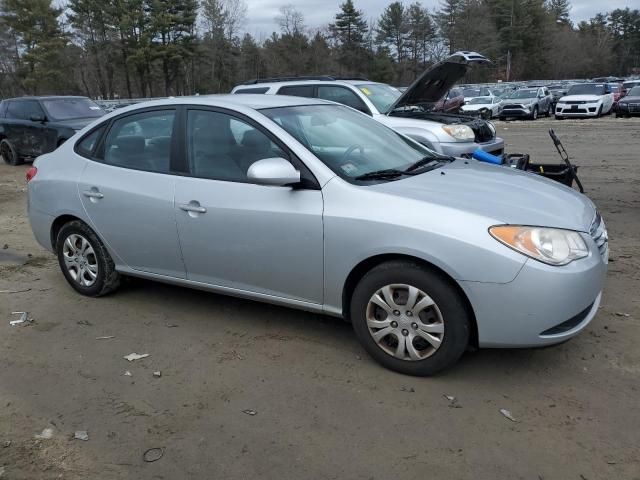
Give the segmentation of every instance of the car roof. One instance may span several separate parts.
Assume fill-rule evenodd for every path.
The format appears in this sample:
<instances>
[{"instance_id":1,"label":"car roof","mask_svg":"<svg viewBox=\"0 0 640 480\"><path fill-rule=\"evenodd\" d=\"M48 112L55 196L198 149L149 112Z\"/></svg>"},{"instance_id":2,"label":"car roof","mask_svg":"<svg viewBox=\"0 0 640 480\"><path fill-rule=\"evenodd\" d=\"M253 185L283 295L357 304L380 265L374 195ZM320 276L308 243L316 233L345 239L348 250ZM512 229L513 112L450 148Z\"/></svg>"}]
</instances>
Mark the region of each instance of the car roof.
<instances>
[{"instance_id":1,"label":"car roof","mask_svg":"<svg viewBox=\"0 0 640 480\"><path fill-rule=\"evenodd\" d=\"M316 85L350 85L352 86L378 84L385 85L385 84L378 82L366 80L336 80L305 79L301 80L282 81L272 82L263 82L252 84L240 84L233 88L239 90L261 88L282 87L286 86L307 85L311 84Z\"/></svg>"}]
</instances>

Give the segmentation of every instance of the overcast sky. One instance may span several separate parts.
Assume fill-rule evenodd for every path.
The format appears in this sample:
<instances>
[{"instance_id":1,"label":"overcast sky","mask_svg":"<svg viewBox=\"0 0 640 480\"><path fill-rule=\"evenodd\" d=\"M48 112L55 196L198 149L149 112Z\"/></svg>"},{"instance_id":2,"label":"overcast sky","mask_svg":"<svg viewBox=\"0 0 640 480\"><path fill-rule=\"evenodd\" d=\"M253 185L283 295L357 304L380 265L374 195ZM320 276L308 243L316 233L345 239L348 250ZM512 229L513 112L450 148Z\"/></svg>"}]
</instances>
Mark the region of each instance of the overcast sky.
<instances>
[{"instance_id":1,"label":"overcast sky","mask_svg":"<svg viewBox=\"0 0 640 480\"><path fill-rule=\"evenodd\" d=\"M259 38L263 38L279 28L274 18L278 15L280 6L291 4L304 14L306 27L313 28L320 27L330 23L343 0L245 0L248 7L247 22L244 29ZM597 13L626 7L637 8L637 0L571 0L572 6L571 15L574 22L589 19ZM364 12L367 19L376 19L392 0L354 0L356 7ZM440 4L440 0L422 0L422 4L431 10L438 8ZM404 4L410 4L414 0L405 0Z\"/></svg>"}]
</instances>

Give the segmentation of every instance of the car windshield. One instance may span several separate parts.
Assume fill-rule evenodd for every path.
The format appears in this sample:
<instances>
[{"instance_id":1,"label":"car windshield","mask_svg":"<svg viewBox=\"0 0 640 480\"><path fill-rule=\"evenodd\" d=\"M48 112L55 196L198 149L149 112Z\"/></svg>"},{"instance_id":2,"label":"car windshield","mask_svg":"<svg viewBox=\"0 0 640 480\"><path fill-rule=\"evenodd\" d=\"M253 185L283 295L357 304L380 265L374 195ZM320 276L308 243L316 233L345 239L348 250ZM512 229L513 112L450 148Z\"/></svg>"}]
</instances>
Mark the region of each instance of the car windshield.
<instances>
[{"instance_id":1,"label":"car windshield","mask_svg":"<svg viewBox=\"0 0 640 480\"><path fill-rule=\"evenodd\" d=\"M640 86L635 86L628 91L627 95L630 96L640 96Z\"/></svg>"},{"instance_id":2,"label":"car windshield","mask_svg":"<svg viewBox=\"0 0 640 480\"><path fill-rule=\"evenodd\" d=\"M575 95L605 95L605 84L577 84L570 88L567 94L568 96Z\"/></svg>"},{"instance_id":3,"label":"car windshield","mask_svg":"<svg viewBox=\"0 0 640 480\"><path fill-rule=\"evenodd\" d=\"M537 95L537 90L535 89L522 89L512 93L509 98L519 99L530 98L535 98Z\"/></svg>"},{"instance_id":4,"label":"car windshield","mask_svg":"<svg viewBox=\"0 0 640 480\"><path fill-rule=\"evenodd\" d=\"M55 99L46 99L41 102L51 120L67 120L85 118L95 118L100 117L105 114L101 107L91 100L87 98L59 98Z\"/></svg>"},{"instance_id":5,"label":"car windshield","mask_svg":"<svg viewBox=\"0 0 640 480\"><path fill-rule=\"evenodd\" d=\"M400 97L401 92L397 89L388 85L380 84L364 84L357 87L375 106L379 113L387 113L392 104Z\"/></svg>"},{"instance_id":6,"label":"car windshield","mask_svg":"<svg viewBox=\"0 0 640 480\"><path fill-rule=\"evenodd\" d=\"M491 104L491 102L492 102L490 97L476 97L478 98L473 98L468 101L467 104L473 105L484 104Z\"/></svg>"},{"instance_id":7,"label":"car windshield","mask_svg":"<svg viewBox=\"0 0 640 480\"><path fill-rule=\"evenodd\" d=\"M382 170L403 170L424 158L433 158L435 167L444 157L401 135L371 118L345 107L334 105L311 105L309 106L281 107L260 110L262 113L279 125L296 139L337 174L343 178L350 179Z\"/></svg>"}]
</instances>

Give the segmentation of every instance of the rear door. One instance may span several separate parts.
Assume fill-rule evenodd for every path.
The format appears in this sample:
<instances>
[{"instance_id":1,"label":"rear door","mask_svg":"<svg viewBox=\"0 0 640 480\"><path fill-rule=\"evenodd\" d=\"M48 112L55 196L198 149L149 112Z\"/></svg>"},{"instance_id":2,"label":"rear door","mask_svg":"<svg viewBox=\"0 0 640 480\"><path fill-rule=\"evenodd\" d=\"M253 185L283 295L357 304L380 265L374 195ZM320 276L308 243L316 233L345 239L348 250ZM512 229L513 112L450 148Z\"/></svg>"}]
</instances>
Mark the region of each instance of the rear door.
<instances>
[{"instance_id":1,"label":"rear door","mask_svg":"<svg viewBox=\"0 0 640 480\"><path fill-rule=\"evenodd\" d=\"M21 105L22 111L24 117L23 150L25 156L36 157L51 150L48 149L46 119L45 113L40 104L37 100L23 100ZM41 121L33 121L32 118L41 118Z\"/></svg>"},{"instance_id":2,"label":"rear door","mask_svg":"<svg viewBox=\"0 0 640 480\"><path fill-rule=\"evenodd\" d=\"M4 127L6 138L12 145L20 157L25 156L25 150L24 141L26 133L26 124L25 117L26 113L24 108L23 101L8 101L5 124Z\"/></svg>"},{"instance_id":3,"label":"rear door","mask_svg":"<svg viewBox=\"0 0 640 480\"><path fill-rule=\"evenodd\" d=\"M88 161L78 184L80 198L94 228L110 249L132 270L176 278L185 278L186 274L181 256L173 205L175 177L172 173L171 161L175 127L178 122L176 109L163 107L124 115L113 120L104 139L97 145L93 160Z\"/></svg>"},{"instance_id":4,"label":"rear door","mask_svg":"<svg viewBox=\"0 0 640 480\"><path fill-rule=\"evenodd\" d=\"M186 126L186 156L190 176L176 177L175 211L188 279L239 291L318 304L322 303L323 287L323 201L320 189L312 189L257 185L248 180L247 171L253 162L266 158L279 157L286 158L308 179L304 166L273 137L254 122L226 110L195 108L188 110Z\"/></svg>"}]
</instances>

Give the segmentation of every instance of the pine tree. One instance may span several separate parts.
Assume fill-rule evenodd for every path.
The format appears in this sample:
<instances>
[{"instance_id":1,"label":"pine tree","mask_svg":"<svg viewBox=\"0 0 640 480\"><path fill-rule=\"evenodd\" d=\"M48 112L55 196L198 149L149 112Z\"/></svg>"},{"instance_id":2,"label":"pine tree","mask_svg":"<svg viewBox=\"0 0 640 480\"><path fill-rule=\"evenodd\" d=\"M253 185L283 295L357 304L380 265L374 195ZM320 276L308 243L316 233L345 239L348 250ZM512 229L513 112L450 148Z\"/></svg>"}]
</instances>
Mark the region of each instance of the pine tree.
<instances>
[{"instance_id":1,"label":"pine tree","mask_svg":"<svg viewBox=\"0 0 640 480\"><path fill-rule=\"evenodd\" d=\"M393 48L394 54L398 64L402 64L405 56L406 43L409 32L408 17L406 9L401 2L395 1L386 7L381 16L378 22L377 35L377 42L390 48Z\"/></svg>"},{"instance_id":2,"label":"pine tree","mask_svg":"<svg viewBox=\"0 0 640 480\"><path fill-rule=\"evenodd\" d=\"M546 5L547 10L551 15L554 21L558 24L567 25L571 25L570 15L571 5L569 0L547 0Z\"/></svg>"},{"instance_id":3,"label":"pine tree","mask_svg":"<svg viewBox=\"0 0 640 480\"><path fill-rule=\"evenodd\" d=\"M346 0L340 7L340 11L336 14L334 23L328 26L337 44L340 51L340 63L351 73L357 72L362 62L365 45L366 36L368 29L363 12L356 9L352 0Z\"/></svg>"}]
</instances>

